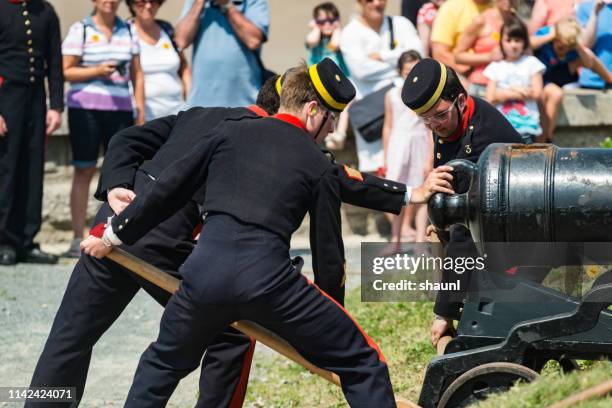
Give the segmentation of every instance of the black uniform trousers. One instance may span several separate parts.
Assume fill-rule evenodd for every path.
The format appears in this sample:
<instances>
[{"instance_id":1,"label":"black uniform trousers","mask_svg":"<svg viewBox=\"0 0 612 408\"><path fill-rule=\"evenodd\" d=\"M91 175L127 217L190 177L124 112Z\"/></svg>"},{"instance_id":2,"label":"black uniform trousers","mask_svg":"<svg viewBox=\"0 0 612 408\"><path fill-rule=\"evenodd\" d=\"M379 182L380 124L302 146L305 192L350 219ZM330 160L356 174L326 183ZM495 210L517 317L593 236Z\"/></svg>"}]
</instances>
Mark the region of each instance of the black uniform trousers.
<instances>
[{"instance_id":1,"label":"black uniform trousers","mask_svg":"<svg viewBox=\"0 0 612 408\"><path fill-rule=\"evenodd\" d=\"M108 259L101 260L82 254L73 271L47 341L32 378L31 386L49 386L76 387L78 401L83 394L93 346L120 315L138 291L142 287L164 306L170 298L170 294L130 272ZM254 343L249 337L229 327L218 336L204 359L200 381L199 407L218 407L241 406L246 391L245 372L247 377ZM185 207L151 231L134 245L121 247L130 253L179 278L177 271L193 248L191 235L198 218L198 208L194 203ZM151 181L143 172L139 171L136 176L135 193L140 194ZM96 215L96 223L104 222L113 213L106 202ZM78 405L69 403L45 404L27 403L27 407L40 406L46 408Z\"/></svg>"},{"instance_id":2,"label":"black uniform trousers","mask_svg":"<svg viewBox=\"0 0 612 408\"><path fill-rule=\"evenodd\" d=\"M40 229L42 217L42 203L46 117L46 99L43 81L38 81L29 85L17 84L7 80L0 88L0 112L6 123L8 130L4 137L0 137L0 245L9 245L15 248L18 252L32 247L34 238Z\"/></svg>"},{"instance_id":3,"label":"black uniform trousers","mask_svg":"<svg viewBox=\"0 0 612 408\"><path fill-rule=\"evenodd\" d=\"M225 327L237 320L250 320L276 333L293 345L304 357L316 365L339 374L345 396L351 407L396 407L387 367L382 355L376 346L340 305L307 280L290 261L288 244L276 234L255 225L242 223L232 216L214 212L206 217L198 245L180 270L184 278L178 291L169 301L161 321L159 336L142 355L125 407L164 407L180 380L196 368L207 347Z\"/></svg>"}]
</instances>

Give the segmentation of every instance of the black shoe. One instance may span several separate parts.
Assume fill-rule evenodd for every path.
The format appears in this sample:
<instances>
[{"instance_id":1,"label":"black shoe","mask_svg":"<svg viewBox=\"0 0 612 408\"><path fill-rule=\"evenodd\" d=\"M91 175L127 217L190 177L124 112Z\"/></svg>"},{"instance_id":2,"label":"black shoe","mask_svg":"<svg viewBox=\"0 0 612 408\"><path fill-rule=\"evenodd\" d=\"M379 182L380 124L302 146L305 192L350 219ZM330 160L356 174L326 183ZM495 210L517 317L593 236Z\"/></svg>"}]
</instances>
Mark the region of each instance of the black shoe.
<instances>
[{"instance_id":1,"label":"black shoe","mask_svg":"<svg viewBox=\"0 0 612 408\"><path fill-rule=\"evenodd\" d=\"M4 265L7 266L16 264L16 258L17 258L15 249L13 247L5 245L0 245L0 265Z\"/></svg>"},{"instance_id":2,"label":"black shoe","mask_svg":"<svg viewBox=\"0 0 612 408\"><path fill-rule=\"evenodd\" d=\"M24 263L43 264L56 264L58 261L58 256L54 255L44 252L40 249L38 245L35 245L27 249L24 249L20 254L18 258L18 262Z\"/></svg>"}]
</instances>

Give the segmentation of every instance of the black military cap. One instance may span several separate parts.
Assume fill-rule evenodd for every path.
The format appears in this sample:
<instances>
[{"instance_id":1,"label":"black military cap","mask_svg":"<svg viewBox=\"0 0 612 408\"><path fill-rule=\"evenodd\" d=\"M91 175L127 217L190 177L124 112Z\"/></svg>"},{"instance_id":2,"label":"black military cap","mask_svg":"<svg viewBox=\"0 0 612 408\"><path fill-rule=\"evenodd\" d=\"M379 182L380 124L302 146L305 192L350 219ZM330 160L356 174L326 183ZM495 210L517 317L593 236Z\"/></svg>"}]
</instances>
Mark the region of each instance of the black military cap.
<instances>
[{"instance_id":1,"label":"black military cap","mask_svg":"<svg viewBox=\"0 0 612 408\"><path fill-rule=\"evenodd\" d=\"M403 103L417 114L421 114L432 108L439 99L441 95L447 79L447 69L445 65L431 58L425 58L418 62L410 72L403 86L401 95Z\"/></svg>"},{"instance_id":2,"label":"black military cap","mask_svg":"<svg viewBox=\"0 0 612 408\"><path fill-rule=\"evenodd\" d=\"M308 73L314 88L323 105L328 109L340 113L355 96L356 92L353 85L344 74L340 68L329 58L325 58L320 62L309 67Z\"/></svg>"}]
</instances>

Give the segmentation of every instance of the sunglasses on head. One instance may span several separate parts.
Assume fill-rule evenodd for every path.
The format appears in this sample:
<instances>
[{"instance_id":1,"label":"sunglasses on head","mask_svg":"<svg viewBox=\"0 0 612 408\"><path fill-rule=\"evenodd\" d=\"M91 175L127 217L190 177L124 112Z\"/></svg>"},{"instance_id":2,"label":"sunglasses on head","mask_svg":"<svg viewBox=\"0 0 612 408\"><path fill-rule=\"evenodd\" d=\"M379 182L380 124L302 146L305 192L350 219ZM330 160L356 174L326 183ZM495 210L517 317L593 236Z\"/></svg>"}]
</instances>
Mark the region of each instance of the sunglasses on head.
<instances>
[{"instance_id":1,"label":"sunglasses on head","mask_svg":"<svg viewBox=\"0 0 612 408\"><path fill-rule=\"evenodd\" d=\"M332 24L339 20L337 19L339 18L328 18L324 19L317 19L315 20L318 25L323 25L326 23Z\"/></svg>"},{"instance_id":2,"label":"sunglasses on head","mask_svg":"<svg viewBox=\"0 0 612 408\"><path fill-rule=\"evenodd\" d=\"M134 3L135 5L140 7L143 6L148 3L152 5L159 5L161 4L161 0L135 0Z\"/></svg>"}]
</instances>

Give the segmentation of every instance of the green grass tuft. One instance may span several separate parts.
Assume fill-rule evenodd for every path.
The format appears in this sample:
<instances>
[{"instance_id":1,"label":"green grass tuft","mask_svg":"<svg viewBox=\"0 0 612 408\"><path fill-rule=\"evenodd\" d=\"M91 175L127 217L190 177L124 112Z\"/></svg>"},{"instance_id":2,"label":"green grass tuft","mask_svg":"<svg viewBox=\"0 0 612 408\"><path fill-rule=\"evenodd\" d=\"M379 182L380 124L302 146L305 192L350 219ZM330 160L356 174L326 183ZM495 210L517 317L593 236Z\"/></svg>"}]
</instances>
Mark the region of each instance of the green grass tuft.
<instances>
[{"instance_id":1,"label":"green grass tuft","mask_svg":"<svg viewBox=\"0 0 612 408\"><path fill-rule=\"evenodd\" d=\"M564 374L560 371L546 372L531 384L519 384L507 392L493 396L475 407L480 408L533 408L546 407L589 388L600 384L612 378L612 362L597 362L593 364L588 364L584 369L568 374ZM612 395L604 398L594 399L580 404L571 408L608 408L612 406Z\"/></svg>"}]
</instances>

